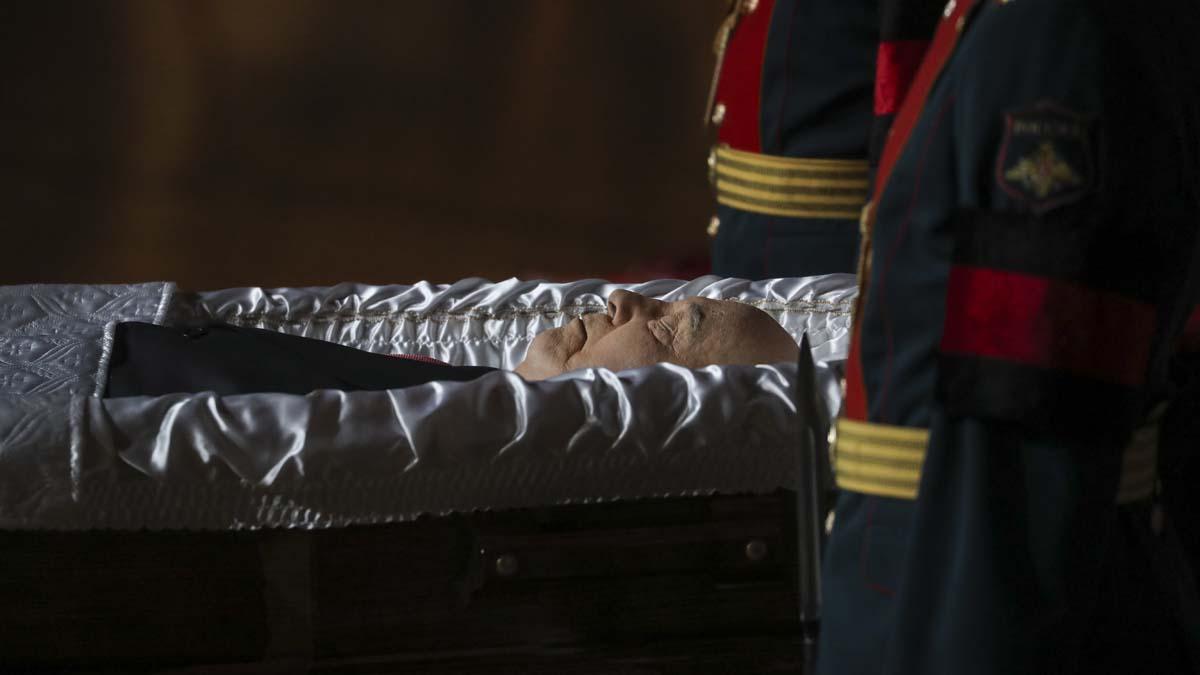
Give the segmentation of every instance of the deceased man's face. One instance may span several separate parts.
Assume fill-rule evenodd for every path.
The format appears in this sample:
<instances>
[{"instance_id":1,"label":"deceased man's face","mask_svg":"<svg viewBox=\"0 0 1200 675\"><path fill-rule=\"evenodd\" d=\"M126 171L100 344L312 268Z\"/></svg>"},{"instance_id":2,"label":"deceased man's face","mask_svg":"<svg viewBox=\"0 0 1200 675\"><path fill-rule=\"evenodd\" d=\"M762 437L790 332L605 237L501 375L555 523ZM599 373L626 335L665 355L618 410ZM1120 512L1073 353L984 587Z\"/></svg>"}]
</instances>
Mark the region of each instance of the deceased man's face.
<instances>
[{"instance_id":1,"label":"deceased man's face","mask_svg":"<svg viewBox=\"0 0 1200 675\"><path fill-rule=\"evenodd\" d=\"M674 302L664 302L619 289L609 296L607 313L586 314L564 326L542 332L535 337L523 362L515 370L527 379L542 379L580 368L599 367L620 370L667 362L694 368L712 365L771 363L795 360L798 348L791 336L765 312L740 302L695 298Z\"/></svg>"}]
</instances>

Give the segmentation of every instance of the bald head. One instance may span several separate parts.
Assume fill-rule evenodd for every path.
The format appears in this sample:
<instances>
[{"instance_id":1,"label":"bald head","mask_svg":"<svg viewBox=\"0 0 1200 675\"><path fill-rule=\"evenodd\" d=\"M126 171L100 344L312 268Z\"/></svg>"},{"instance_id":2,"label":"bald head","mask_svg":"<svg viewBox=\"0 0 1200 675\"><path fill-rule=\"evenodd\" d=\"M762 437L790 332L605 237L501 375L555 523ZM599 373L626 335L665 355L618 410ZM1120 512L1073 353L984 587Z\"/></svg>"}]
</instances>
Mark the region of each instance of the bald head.
<instances>
[{"instance_id":1,"label":"bald head","mask_svg":"<svg viewBox=\"0 0 1200 675\"><path fill-rule=\"evenodd\" d=\"M527 379L542 379L580 368L599 367L620 370L667 362L694 368L712 365L771 363L796 360L798 348L791 335L766 313L749 305L733 301L692 298L674 302L664 302L620 289L609 296L607 313L587 314L564 326L539 333L531 345L525 359L515 370Z\"/></svg>"}]
</instances>

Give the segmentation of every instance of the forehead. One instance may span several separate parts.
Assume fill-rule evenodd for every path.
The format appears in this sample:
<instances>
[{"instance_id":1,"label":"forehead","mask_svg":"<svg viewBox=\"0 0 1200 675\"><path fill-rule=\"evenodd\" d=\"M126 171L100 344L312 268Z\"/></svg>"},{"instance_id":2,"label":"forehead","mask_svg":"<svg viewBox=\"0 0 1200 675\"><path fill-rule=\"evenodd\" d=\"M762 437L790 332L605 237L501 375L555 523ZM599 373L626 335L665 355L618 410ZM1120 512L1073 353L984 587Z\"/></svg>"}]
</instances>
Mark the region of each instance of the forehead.
<instances>
[{"instance_id":1,"label":"forehead","mask_svg":"<svg viewBox=\"0 0 1200 675\"><path fill-rule=\"evenodd\" d=\"M724 305L724 301L698 297L691 297L681 300L668 303L668 312L672 314L702 314L707 317L716 314L722 314L725 310Z\"/></svg>"},{"instance_id":2,"label":"forehead","mask_svg":"<svg viewBox=\"0 0 1200 675\"><path fill-rule=\"evenodd\" d=\"M707 315L714 314L744 314L748 316L752 315L763 314L760 310L744 303L733 300L722 300L699 297L691 297L671 304L686 308L698 308Z\"/></svg>"}]
</instances>

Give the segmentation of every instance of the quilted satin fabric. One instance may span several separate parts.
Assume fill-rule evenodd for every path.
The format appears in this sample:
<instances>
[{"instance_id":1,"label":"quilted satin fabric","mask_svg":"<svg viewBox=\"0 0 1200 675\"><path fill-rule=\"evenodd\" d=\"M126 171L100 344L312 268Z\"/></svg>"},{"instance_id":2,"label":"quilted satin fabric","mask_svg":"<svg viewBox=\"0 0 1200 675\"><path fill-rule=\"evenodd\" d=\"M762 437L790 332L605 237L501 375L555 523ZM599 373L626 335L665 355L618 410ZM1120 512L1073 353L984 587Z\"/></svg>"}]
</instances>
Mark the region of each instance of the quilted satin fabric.
<instances>
[{"instance_id":1,"label":"quilted satin fabric","mask_svg":"<svg viewBox=\"0 0 1200 675\"><path fill-rule=\"evenodd\" d=\"M5 311L0 328L0 495L0 527L58 529L327 527L404 520L424 514L672 495L768 491L795 483L794 364L689 369L667 364L621 372L590 368L538 383L501 371L467 383L437 383L383 392L318 391L306 396L263 394L219 397L209 394L103 399L91 395L102 386L107 333L113 321L138 320L172 324L211 319L330 340L375 352L421 354L454 363L510 367L519 362L534 334L590 311L602 311L608 292L622 287L669 300L692 295L748 301L771 313L796 336L808 331L819 362L819 384L829 411L837 408L836 364L845 357L854 279L840 276L754 282L708 277L689 282L657 281L631 286L588 281L561 284L473 279L447 285L378 286L346 285L315 289L240 289L184 294L163 283L129 287L16 287L0 290L0 298L30 298L19 313ZM32 361L15 361L13 344L35 329L81 345L71 356L39 358L74 385L12 384Z\"/></svg>"},{"instance_id":2,"label":"quilted satin fabric","mask_svg":"<svg viewBox=\"0 0 1200 675\"><path fill-rule=\"evenodd\" d=\"M107 327L109 323L134 320L161 323L174 287L166 282L125 285L38 285L0 287L0 396L44 394L66 395L89 395L98 391L96 375L103 370L108 348Z\"/></svg>"},{"instance_id":3,"label":"quilted satin fabric","mask_svg":"<svg viewBox=\"0 0 1200 675\"><path fill-rule=\"evenodd\" d=\"M456 365L482 365L510 369L521 361L533 336L548 328L560 326L584 313L604 311L607 295L617 289L627 289L668 301L694 296L745 301L769 312L797 337L808 331L817 361L844 359L847 345L839 341L847 329L855 286L851 275L842 275L770 280L757 282L708 276L691 281L659 280L638 284L611 284L598 280L555 283L511 280L495 283L480 279L468 279L442 286L422 282L411 286L370 286L347 284L327 288L291 289L242 288L177 296L173 309L173 320L206 319L323 339L373 352L422 354Z\"/></svg>"}]
</instances>

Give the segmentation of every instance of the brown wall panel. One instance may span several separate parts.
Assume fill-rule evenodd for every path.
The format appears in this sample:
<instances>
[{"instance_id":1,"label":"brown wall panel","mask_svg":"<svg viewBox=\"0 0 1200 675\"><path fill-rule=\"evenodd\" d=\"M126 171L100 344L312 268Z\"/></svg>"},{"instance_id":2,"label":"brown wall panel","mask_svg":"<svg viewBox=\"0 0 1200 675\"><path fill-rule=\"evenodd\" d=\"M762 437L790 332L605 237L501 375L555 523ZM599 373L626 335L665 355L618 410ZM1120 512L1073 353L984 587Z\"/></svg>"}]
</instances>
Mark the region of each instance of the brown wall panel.
<instances>
[{"instance_id":1,"label":"brown wall panel","mask_svg":"<svg viewBox=\"0 0 1200 675\"><path fill-rule=\"evenodd\" d=\"M4 204L0 283L172 279L187 287L332 284L339 281L402 282L424 279L616 276L648 264L703 255L712 200L703 164L711 134L699 121L712 66L711 42L726 3L721 0L470 0L342 2L331 0L131 0L107 3L26 1L0 7L0 71L6 90L0 112L0 194Z\"/></svg>"}]
</instances>

